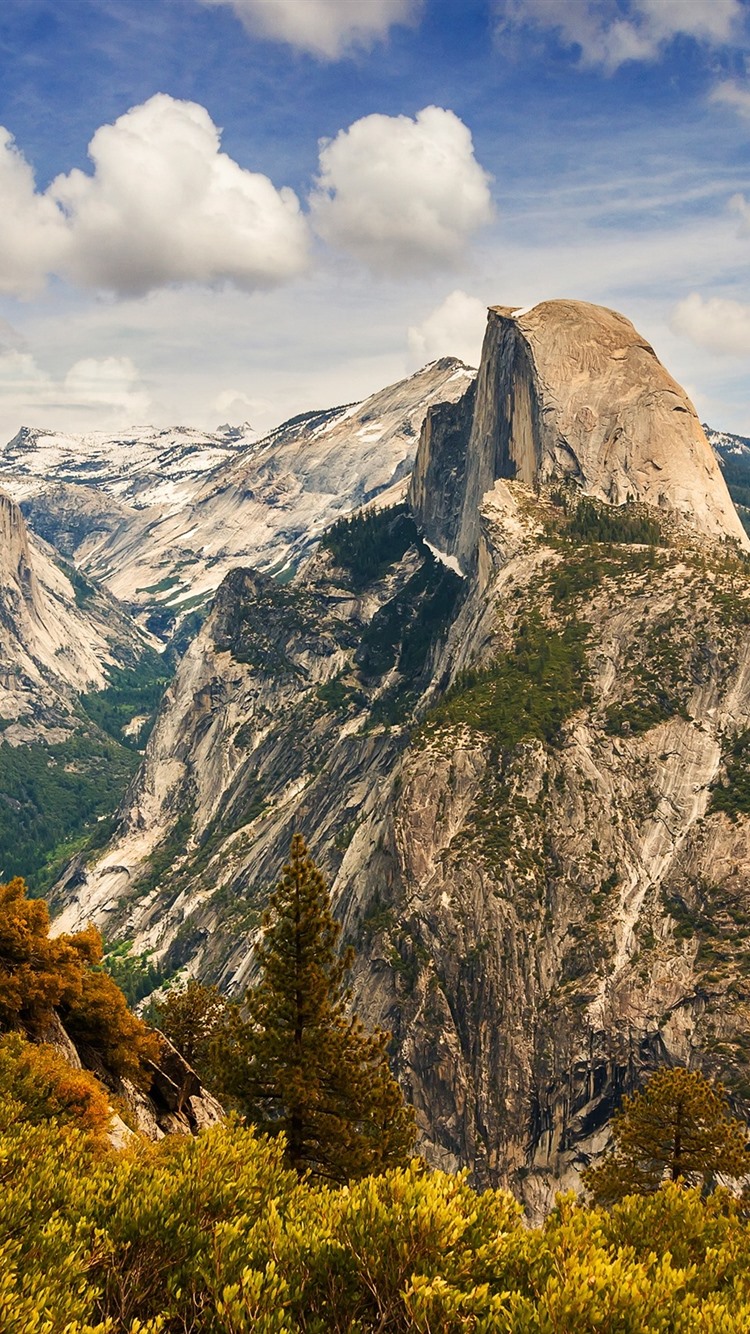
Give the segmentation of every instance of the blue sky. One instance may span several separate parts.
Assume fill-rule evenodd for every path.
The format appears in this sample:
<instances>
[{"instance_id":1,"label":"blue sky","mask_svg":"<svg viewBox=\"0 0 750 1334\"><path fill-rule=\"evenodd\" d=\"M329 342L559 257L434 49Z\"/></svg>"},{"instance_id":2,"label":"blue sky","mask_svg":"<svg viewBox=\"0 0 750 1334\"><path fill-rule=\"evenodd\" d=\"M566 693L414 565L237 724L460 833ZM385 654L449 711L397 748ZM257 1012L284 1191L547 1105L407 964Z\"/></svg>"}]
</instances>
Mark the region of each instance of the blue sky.
<instances>
[{"instance_id":1,"label":"blue sky","mask_svg":"<svg viewBox=\"0 0 750 1334\"><path fill-rule=\"evenodd\" d=\"M633 319L712 424L750 434L747 366L750 355L750 14L742 0L362 0L3 0L0 29L0 436L7 439L24 423L77 431L145 423L210 425L248 419L260 430L297 411L359 397L445 353L476 358L487 303L528 304L547 297L571 296L615 306Z\"/></svg>"}]
</instances>

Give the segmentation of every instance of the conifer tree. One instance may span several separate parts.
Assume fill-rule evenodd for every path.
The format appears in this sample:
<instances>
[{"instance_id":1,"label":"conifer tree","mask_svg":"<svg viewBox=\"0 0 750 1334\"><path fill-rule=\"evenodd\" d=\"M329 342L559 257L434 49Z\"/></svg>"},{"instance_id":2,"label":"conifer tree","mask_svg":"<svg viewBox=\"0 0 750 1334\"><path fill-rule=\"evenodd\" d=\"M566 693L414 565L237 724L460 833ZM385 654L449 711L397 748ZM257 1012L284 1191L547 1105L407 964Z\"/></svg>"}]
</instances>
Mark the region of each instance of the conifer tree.
<instances>
[{"instance_id":1,"label":"conifer tree","mask_svg":"<svg viewBox=\"0 0 750 1334\"><path fill-rule=\"evenodd\" d=\"M699 1073L678 1067L657 1071L639 1094L624 1099L623 1107L612 1120L613 1145L601 1162L583 1174L584 1183L597 1203L610 1203L631 1194L648 1194L656 1191L666 1178L689 1186L714 1184L717 1174L739 1179L750 1171L747 1125L729 1116L723 1089L713 1085Z\"/></svg>"},{"instance_id":2,"label":"conifer tree","mask_svg":"<svg viewBox=\"0 0 750 1334\"><path fill-rule=\"evenodd\" d=\"M218 1088L221 1082L221 1072L216 1063L216 1053L221 1044L223 1033L231 1022L236 1007L224 998L215 986L206 986L192 978L185 986L170 990L164 998L151 1006L147 1015L148 1021L161 1031L210 1088Z\"/></svg>"},{"instance_id":3,"label":"conifer tree","mask_svg":"<svg viewBox=\"0 0 750 1334\"><path fill-rule=\"evenodd\" d=\"M285 1133L287 1163L299 1173L336 1181L345 1181L405 1163L412 1153L415 1135L413 1115L389 1069L386 1048L389 1035L382 1031L368 1032L356 1016L349 1015L346 977L353 960L353 951L338 952L341 928L332 915L326 882L309 856L302 836L294 835L290 857L264 917L264 936L258 948L260 980L246 997L247 1018L237 1017L225 1050L226 1091L233 1095L240 1109L262 1133Z\"/></svg>"}]
</instances>

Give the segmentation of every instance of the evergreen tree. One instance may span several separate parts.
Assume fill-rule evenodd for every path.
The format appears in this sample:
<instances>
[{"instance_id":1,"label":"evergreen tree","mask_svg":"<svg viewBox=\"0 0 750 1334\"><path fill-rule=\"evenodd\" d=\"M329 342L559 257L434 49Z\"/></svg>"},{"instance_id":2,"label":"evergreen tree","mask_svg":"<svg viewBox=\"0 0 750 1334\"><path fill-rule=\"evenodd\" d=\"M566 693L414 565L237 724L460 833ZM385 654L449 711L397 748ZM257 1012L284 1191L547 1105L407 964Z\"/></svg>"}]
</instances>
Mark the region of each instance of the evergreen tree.
<instances>
[{"instance_id":1,"label":"evergreen tree","mask_svg":"<svg viewBox=\"0 0 750 1334\"><path fill-rule=\"evenodd\" d=\"M348 1013L349 992L345 981L354 953L337 949L341 928L332 916L326 882L309 856L302 836L294 835L290 857L264 917L264 936L258 948L261 980L246 996L247 1019L237 1016L225 1043L225 1090L233 1095L241 1111L264 1133L285 1134L287 1163L299 1173L343 1182L406 1162L412 1152L415 1135L412 1109L404 1107L402 1096L389 1068L386 1048L389 1035L382 1031L368 1032L358 1018Z\"/></svg>"},{"instance_id":2,"label":"evergreen tree","mask_svg":"<svg viewBox=\"0 0 750 1334\"><path fill-rule=\"evenodd\" d=\"M161 1030L208 1087L217 1089L221 1081L221 1074L216 1061L217 1048L221 1045L222 1035L231 1021L236 1008L222 996L216 987L203 985L192 978L186 985L169 991L164 999L151 1005L147 1015L149 1022Z\"/></svg>"},{"instance_id":3,"label":"evergreen tree","mask_svg":"<svg viewBox=\"0 0 750 1334\"><path fill-rule=\"evenodd\" d=\"M612 1122L613 1145L601 1162L583 1174L584 1183L598 1203L610 1203L631 1194L648 1194L656 1191L665 1179L689 1185L711 1185L718 1175L739 1178L750 1172L747 1126L729 1115L722 1088L713 1086L702 1074L679 1067L657 1071L640 1093L624 1099L623 1106Z\"/></svg>"}]
</instances>

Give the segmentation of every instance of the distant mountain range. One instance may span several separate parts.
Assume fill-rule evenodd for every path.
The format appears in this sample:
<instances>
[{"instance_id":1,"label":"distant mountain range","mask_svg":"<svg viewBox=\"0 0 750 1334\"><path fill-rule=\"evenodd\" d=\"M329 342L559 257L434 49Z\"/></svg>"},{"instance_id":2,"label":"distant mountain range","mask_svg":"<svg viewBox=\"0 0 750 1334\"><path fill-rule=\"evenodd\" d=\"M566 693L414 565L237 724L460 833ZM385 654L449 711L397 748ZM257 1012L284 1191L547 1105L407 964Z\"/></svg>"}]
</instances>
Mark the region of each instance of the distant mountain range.
<instances>
[{"instance_id":1,"label":"distant mountain range","mask_svg":"<svg viewBox=\"0 0 750 1334\"><path fill-rule=\"evenodd\" d=\"M729 490L746 530L750 533L750 439L736 434L717 431L704 423L704 430L717 456Z\"/></svg>"},{"instance_id":2,"label":"distant mountain range","mask_svg":"<svg viewBox=\"0 0 750 1334\"><path fill-rule=\"evenodd\" d=\"M430 404L459 397L475 373L456 359L443 359L361 402L298 416L259 440L246 428L224 428L212 435L186 429L132 431L123 436L65 435L24 428L0 452L0 486L19 502L30 526L86 574L122 601L142 626L164 642L190 610L203 607L231 568L245 564L288 578L329 522L405 480L412 466L421 424Z\"/></svg>"}]
</instances>

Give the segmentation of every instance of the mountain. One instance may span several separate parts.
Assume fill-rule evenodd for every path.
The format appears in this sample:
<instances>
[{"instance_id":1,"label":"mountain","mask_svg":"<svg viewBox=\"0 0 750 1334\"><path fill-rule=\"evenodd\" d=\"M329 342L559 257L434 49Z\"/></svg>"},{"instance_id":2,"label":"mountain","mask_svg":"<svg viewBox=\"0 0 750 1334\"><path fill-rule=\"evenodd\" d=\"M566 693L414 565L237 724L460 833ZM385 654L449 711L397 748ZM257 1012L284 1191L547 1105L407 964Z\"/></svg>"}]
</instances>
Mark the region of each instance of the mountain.
<instances>
[{"instance_id":1,"label":"mountain","mask_svg":"<svg viewBox=\"0 0 750 1334\"><path fill-rule=\"evenodd\" d=\"M705 432L718 460L729 490L745 528L750 532L750 439L735 434L713 430L709 426L704 425Z\"/></svg>"},{"instance_id":2,"label":"mountain","mask_svg":"<svg viewBox=\"0 0 750 1334\"><path fill-rule=\"evenodd\" d=\"M72 569L61 563L56 553L28 531L19 507L0 491L0 653L2 657L0 704L4 741L17 745L36 740L45 732L75 727L75 699L81 694L106 687L112 669L134 666L147 647L146 641L113 600Z\"/></svg>"},{"instance_id":3,"label":"mountain","mask_svg":"<svg viewBox=\"0 0 750 1334\"><path fill-rule=\"evenodd\" d=\"M665 1061L689 1062L724 1080L740 1110L750 1110L750 891L744 871L750 850L750 585L746 538L692 406L627 319L585 303L547 302L529 312L491 309L479 375L457 402L432 407L423 427L407 502L336 524L298 576L285 586L248 568L231 572L167 692L140 771L120 812L117 834L103 853L75 860L55 892L60 930L95 920L111 939L127 939L161 976L198 975L237 993L253 976L252 952L263 908L296 828L331 879L336 910L358 951L354 996L366 1019L392 1029L397 1072L417 1110L424 1151L441 1166L470 1165L476 1183L506 1183L538 1214L604 1145L611 1108L647 1069Z\"/></svg>"},{"instance_id":4,"label":"mountain","mask_svg":"<svg viewBox=\"0 0 750 1334\"><path fill-rule=\"evenodd\" d=\"M138 762L138 752L120 730L133 715L154 705L163 688L163 666L150 644L114 599L61 560L57 552L28 531L18 505L0 491L0 832L0 879L24 873L34 888L46 887L75 846L95 832L101 837L110 827L100 825L117 806ZM133 710L126 704L138 681Z\"/></svg>"},{"instance_id":5,"label":"mountain","mask_svg":"<svg viewBox=\"0 0 750 1334\"><path fill-rule=\"evenodd\" d=\"M8 491L20 501L31 526L125 604L150 631L165 639L185 613L206 603L230 569L244 562L288 577L330 521L402 481L411 470L421 425L430 404L459 397L475 372L453 359L443 359L359 403L301 415L257 441L247 430L206 435L186 429L167 431L139 430L122 439L94 434L73 438L23 429L0 454L0 476Z\"/></svg>"}]
</instances>

